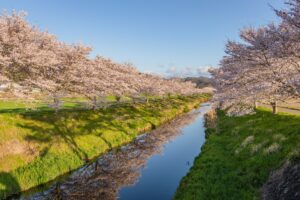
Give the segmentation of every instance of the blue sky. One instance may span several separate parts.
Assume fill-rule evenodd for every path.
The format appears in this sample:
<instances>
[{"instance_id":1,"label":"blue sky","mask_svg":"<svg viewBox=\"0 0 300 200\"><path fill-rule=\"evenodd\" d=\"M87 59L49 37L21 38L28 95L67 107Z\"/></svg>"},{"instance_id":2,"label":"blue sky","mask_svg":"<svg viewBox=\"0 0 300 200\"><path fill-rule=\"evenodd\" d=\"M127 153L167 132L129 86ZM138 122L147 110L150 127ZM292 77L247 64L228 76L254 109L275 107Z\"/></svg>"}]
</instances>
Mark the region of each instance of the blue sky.
<instances>
[{"instance_id":1,"label":"blue sky","mask_svg":"<svg viewBox=\"0 0 300 200\"><path fill-rule=\"evenodd\" d=\"M56 35L60 40L70 43L83 43L93 47L93 55L99 54L119 62L133 62L141 71L169 74L186 75L204 72L207 66L217 66L224 53L224 45L227 39L238 39L238 31L245 26L260 26L278 20L269 5L279 8L283 7L283 0L156 0L0 0L0 9L9 11L16 10L24 10L28 12L28 19L31 23Z\"/></svg>"}]
</instances>

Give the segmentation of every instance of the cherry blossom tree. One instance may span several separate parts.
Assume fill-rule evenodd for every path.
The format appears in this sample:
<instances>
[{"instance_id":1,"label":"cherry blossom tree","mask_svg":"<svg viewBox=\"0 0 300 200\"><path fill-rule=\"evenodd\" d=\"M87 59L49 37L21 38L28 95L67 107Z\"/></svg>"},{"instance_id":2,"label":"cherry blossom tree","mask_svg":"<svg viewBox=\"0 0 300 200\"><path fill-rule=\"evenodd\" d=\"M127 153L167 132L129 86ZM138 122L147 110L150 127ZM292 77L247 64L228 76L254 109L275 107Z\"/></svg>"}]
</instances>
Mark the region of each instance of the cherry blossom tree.
<instances>
[{"instance_id":1,"label":"cherry blossom tree","mask_svg":"<svg viewBox=\"0 0 300 200\"><path fill-rule=\"evenodd\" d=\"M215 84L217 91L214 100L221 103L221 108L228 108L228 114L238 115L253 112L253 102L262 101L271 103L274 113L277 113L276 105L278 101L283 101L289 98L295 98L299 96L299 63L300 59L299 44L299 29L297 26L299 14L298 12L300 3L296 0L286 2L291 6L290 11L275 11L282 18L282 22L278 25L272 24L264 27L256 28L247 28L242 30L240 34L241 43L229 41L226 47L226 55L220 63L221 68L210 71L215 80Z\"/></svg>"},{"instance_id":2,"label":"cherry blossom tree","mask_svg":"<svg viewBox=\"0 0 300 200\"><path fill-rule=\"evenodd\" d=\"M47 96L51 96L54 101L51 105L57 111L62 104L60 98L66 95L80 95L85 97L90 100L93 109L96 109L98 105L98 100L108 95L112 95L116 96L118 101L124 96L150 95L159 96L163 96L170 94L190 95L201 91L195 88L194 84L176 79L168 79L150 74L140 73L131 63L116 63L109 59L99 56L91 58L90 54L93 48L80 44L67 44L58 40L54 35L50 34L46 31L42 31L36 27L31 25L26 21L24 12L14 12L10 15L5 13L0 17L0 84L7 83L12 83L18 85L20 89L15 90L16 94L23 97L30 98L33 92L37 90L41 93Z\"/></svg>"},{"instance_id":3,"label":"cherry blossom tree","mask_svg":"<svg viewBox=\"0 0 300 200\"><path fill-rule=\"evenodd\" d=\"M40 74L42 67L47 67L50 63L54 65L57 63L54 52L52 49L55 45L55 37L51 35L46 32L41 32L36 28L28 24L24 19L25 13L17 13L15 12L11 15L3 14L0 20L0 32L1 30L0 39L0 64L1 76L12 81L16 83L21 83L25 80L33 78L35 74Z\"/></svg>"}]
</instances>

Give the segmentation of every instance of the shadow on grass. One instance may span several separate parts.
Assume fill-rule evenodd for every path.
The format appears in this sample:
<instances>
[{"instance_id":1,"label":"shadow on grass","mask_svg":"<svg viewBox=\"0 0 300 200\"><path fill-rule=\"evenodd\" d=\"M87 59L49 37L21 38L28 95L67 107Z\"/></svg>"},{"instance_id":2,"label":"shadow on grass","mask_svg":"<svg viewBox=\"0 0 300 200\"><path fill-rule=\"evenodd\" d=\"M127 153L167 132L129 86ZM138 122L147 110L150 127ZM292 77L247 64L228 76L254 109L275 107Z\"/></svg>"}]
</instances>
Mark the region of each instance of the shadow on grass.
<instances>
[{"instance_id":1,"label":"shadow on grass","mask_svg":"<svg viewBox=\"0 0 300 200\"><path fill-rule=\"evenodd\" d=\"M0 172L0 199L6 198L7 196L12 194L16 194L20 191L20 187L17 181L11 174L4 172Z\"/></svg>"},{"instance_id":2,"label":"shadow on grass","mask_svg":"<svg viewBox=\"0 0 300 200\"><path fill-rule=\"evenodd\" d=\"M48 165L56 165L56 162L60 161L64 162L64 158L60 160L60 156L65 156L59 148L67 148L68 152L66 159L68 162L65 167L62 162L57 165L58 167L63 166L65 171L70 166L77 166L78 163L83 164L77 160L86 161L98 152L103 150L101 145L108 145L104 147L109 148L118 146L127 141L134 138L138 132L155 128L162 121L166 121L175 116L175 113L165 112L166 110L171 111L184 106L187 102L196 100L192 98L185 98L179 99L175 99L154 100L147 103L142 103L115 105L105 109L99 109L95 111L76 107L64 108L57 113L53 110L45 107L30 111L23 108L9 109L0 109L0 114L9 115L9 119L16 117L16 122L13 122L13 126L20 129L24 129L24 140L38 144L34 151L39 153L37 161L29 165L23 166L19 168L13 173L14 177L9 174L4 173L0 175L0 196L6 194L12 194L20 191L20 187L28 186L32 187L43 182L48 181L47 176L51 175L53 169L53 175L58 175L60 169L48 167ZM53 155L58 151L60 155ZM95 150L92 145L99 149Z\"/></svg>"},{"instance_id":3,"label":"shadow on grass","mask_svg":"<svg viewBox=\"0 0 300 200\"><path fill-rule=\"evenodd\" d=\"M155 128L155 126L151 120L147 120L148 117L155 118L160 118L159 109L166 106L155 102L150 105L144 104L142 109L139 109L132 105L124 105L120 107L117 106L105 109L100 109L95 111L91 110L77 109L67 109L61 110L56 115L54 111L48 110L44 110L33 112L18 113L22 118L27 119L17 125L20 127L30 130L31 134L26 136L25 140L30 141L34 141L39 143L43 143L47 145L40 153L41 157L45 156L52 145L57 144L57 139L61 140L68 145L68 146L81 160L88 161L89 159L87 153L78 144L75 139L80 136L87 135L95 135L100 138L110 149L115 145L103 135L105 131L116 132L126 135L126 137L133 137L128 130L133 130L136 128L137 124L127 121L131 119L138 119L146 124L149 123L151 128Z\"/></svg>"}]
</instances>

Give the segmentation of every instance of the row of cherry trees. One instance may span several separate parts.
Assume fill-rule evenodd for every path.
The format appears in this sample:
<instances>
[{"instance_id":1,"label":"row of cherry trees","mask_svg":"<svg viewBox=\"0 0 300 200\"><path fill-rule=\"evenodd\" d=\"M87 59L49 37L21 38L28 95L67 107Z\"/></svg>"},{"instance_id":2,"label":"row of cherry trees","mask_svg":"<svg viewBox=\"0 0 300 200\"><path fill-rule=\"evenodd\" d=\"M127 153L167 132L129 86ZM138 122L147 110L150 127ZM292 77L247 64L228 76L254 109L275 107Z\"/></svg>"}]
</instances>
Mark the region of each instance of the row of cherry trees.
<instances>
[{"instance_id":1,"label":"row of cherry trees","mask_svg":"<svg viewBox=\"0 0 300 200\"><path fill-rule=\"evenodd\" d=\"M29 98L33 92L37 90L53 97L56 107L60 104L59 99L67 94L74 94L87 97L96 107L97 99L109 95L116 95L118 100L122 95L137 96L141 94L146 95L156 95L163 96L169 94L177 94L188 95L199 92L191 82L185 82L175 79L165 79L156 75L141 73L129 63L120 64L99 56L95 58L90 58L91 48L83 45L73 44L67 44L58 40L55 36L46 32L42 31L28 23L25 19L25 14L15 12L10 15L4 13L0 18L0 84L12 83L18 86L13 90L17 95L21 95Z\"/></svg>"},{"instance_id":2,"label":"row of cherry trees","mask_svg":"<svg viewBox=\"0 0 300 200\"><path fill-rule=\"evenodd\" d=\"M216 93L214 100L220 103L221 108L228 109L228 114L233 115L241 115L253 112L258 101L271 103L273 107L273 112L276 113L276 101L284 101L290 98L295 98L299 96L300 82L300 0L291 0L286 2L288 9L284 10L274 10L281 19L280 24L271 24L257 28L245 28L240 33L241 42L229 41L226 46L226 54L220 63L221 67L210 71L215 81Z\"/></svg>"}]
</instances>

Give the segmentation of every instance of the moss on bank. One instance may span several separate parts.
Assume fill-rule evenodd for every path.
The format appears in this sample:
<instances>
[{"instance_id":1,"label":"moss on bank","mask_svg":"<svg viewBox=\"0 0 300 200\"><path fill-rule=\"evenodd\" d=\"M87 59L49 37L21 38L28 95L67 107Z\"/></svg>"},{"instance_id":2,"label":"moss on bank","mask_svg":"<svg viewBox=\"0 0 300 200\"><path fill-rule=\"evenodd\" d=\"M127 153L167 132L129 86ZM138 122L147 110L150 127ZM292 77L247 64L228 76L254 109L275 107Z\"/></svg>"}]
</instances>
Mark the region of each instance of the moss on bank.
<instances>
[{"instance_id":1,"label":"moss on bank","mask_svg":"<svg viewBox=\"0 0 300 200\"><path fill-rule=\"evenodd\" d=\"M260 189L267 180L271 171L280 167L287 159L292 160L299 160L300 152L300 116L292 115L281 113L274 115L269 111L260 108L255 115L251 115L240 117L231 117L225 116L223 112L218 112L217 127L207 129L207 140L203 147L200 155L195 159L194 164L187 176L183 178L174 199L186 200L184 199L198 200L215 199L213 200L224 200L228 199L233 200L261 199Z\"/></svg>"},{"instance_id":2,"label":"moss on bank","mask_svg":"<svg viewBox=\"0 0 300 200\"><path fill-rule=\"evenodd\" d=\"M8 195L29 189L54 179L58 176L78 168L90 160L115 147L123 145L131 141L139 134L145 131L150 130L172 119L182 113L192 109L210 98L210 94L191 97L176 97L152 101L148 103L130 104L95 111L78 109L75 108L62 110L57 114L50 110L40 110L29 112L23 112L19 110L2 110L0 117L0 199Z\"/></svg>"}]
</instances>

